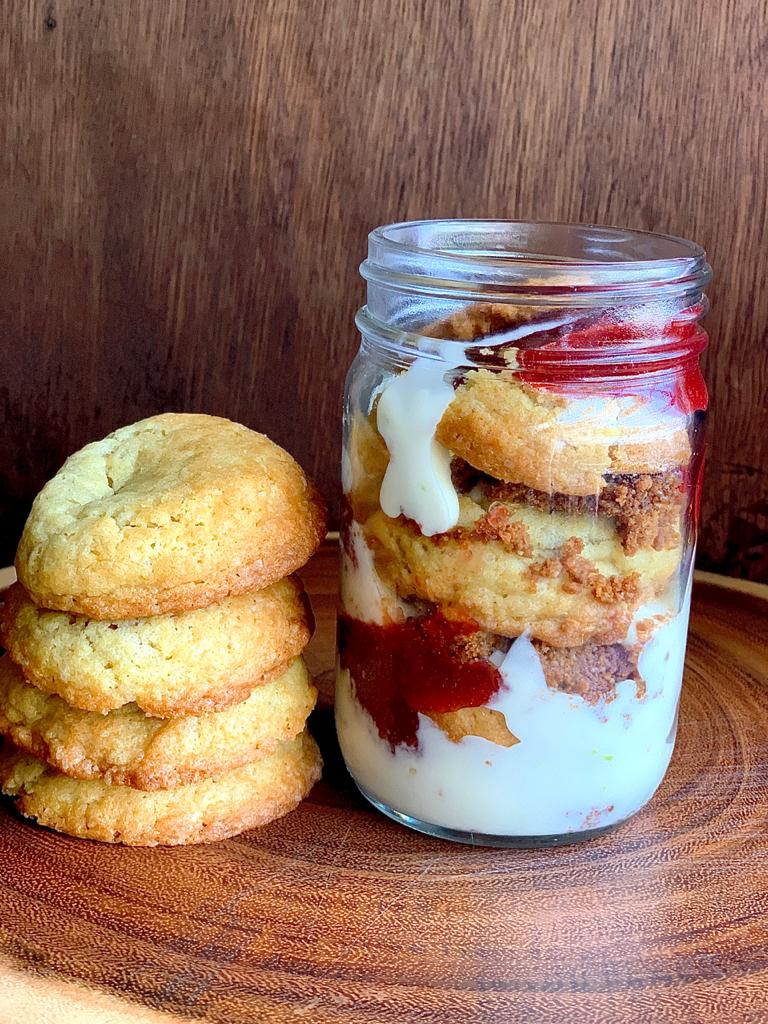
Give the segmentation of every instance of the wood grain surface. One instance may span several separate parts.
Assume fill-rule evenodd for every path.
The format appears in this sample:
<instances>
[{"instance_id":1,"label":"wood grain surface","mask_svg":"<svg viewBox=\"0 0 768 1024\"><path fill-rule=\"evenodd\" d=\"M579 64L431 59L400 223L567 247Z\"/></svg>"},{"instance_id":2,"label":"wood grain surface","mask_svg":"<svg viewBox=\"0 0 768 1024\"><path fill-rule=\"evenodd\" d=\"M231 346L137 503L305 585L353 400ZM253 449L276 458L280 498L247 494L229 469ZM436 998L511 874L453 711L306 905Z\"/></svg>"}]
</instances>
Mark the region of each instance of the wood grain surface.
<instances>
[{"instance_id":1,"label":"wood grain surface","mask_svg":"<svg viewBox=\"0 0 768 1024\"><path fill-rule=\"evenodd\" d=\"M624 1022L763 1024L768 1006L768 741L765 725L768 714L768 588L753 594L700 582L694 587L694 611L677 749L666 781L648 808L613 833L584 845L528 852L479 849L445 843L410 832L376 813L358 796L340 761L329 709L315 714L312 725L326 756L325 778L296 812L269 827L214 846L146 851L69 839L20 821L5 804L0 805L0 1021L155 1022L158 1015L231 1024L269 1022L453 1024ZM331 670L336 551L325 548L304 574L316 601L320 629L312 654L316 671Z\"/></svg>"},{"instance_id":2,"label":"wood grain surface","mask_svg":"<svg viewBox=\"0 0 768 1024\"><path fill-rule=\"evenodd\" d=\"M620 224L681 234L705 244L715 268L706 373L713 393L712 441L700 553L703 568L768 580L768 294L764 240L768 229L767 3L761 0L298 0L3 0L0 39L0 559L10 560L30 499L70 451L122 424L167 408L227 414L267 432L297 456L332 498L337 494L341 383L356 346L352 317L364 294L357 271L371 226L403 218L455 215L577 220Z\"/></svg>"}]
</instances>

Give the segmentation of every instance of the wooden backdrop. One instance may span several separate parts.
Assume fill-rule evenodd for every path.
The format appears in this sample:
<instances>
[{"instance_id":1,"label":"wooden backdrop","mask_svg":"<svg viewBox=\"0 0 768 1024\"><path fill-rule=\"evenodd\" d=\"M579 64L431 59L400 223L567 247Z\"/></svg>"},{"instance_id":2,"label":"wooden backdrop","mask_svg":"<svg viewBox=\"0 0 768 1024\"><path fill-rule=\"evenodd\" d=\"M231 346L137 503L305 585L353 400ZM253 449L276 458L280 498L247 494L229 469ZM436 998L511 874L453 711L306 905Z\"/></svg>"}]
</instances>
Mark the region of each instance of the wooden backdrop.
<instances>
[{"instance_id":1,"label":"wooden backdrop","mask_svg":"<svg viewBox=\"0 0 768 1024\"><path fill-rule=\"evenodd\" d=\"M336 495L341 381L357 344L351 318L364 293L356 271L372 225L402 218L451 215L583 220L674 232L704 243L716 270L706 372L714 397L701 558L705 568L768 579L768 445L766 323L768 10L759 0L56 0L1 0L0 26L0 563L9 560L32 495L71 450L121 424L163 409L201 410L231 416L269 433L313 472L329 496Z\"/></svg>"}]
</instances>

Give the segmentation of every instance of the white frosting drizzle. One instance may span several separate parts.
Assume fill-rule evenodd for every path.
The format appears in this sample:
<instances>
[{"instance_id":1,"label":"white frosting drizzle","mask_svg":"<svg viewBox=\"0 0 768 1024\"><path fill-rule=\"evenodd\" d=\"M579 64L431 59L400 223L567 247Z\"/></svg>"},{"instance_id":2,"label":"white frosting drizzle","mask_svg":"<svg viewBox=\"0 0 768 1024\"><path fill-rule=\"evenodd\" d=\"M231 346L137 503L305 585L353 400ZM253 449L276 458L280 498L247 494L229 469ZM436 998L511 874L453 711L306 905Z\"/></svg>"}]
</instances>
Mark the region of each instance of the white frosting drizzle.
<instances>
[{"instance_id":1,"label":"white frosting drizzle","mask_svg":"<svg viewBox=\"0 0 768 1024\"><path fill-rule=\"evenodd\" d=\"M459 500L451 479L449 451L435 439L436 427L455 394L451 383L445 379L446 371L453 367L444 363L418 358L407 370L394 378L382 392L377 409L377 425L390 453L390 460L380 489L380 505L386 515L394 518L402 514L415 521L426 537L449 530L457 525L459 518Z\"/></svg>"}]
</instances>

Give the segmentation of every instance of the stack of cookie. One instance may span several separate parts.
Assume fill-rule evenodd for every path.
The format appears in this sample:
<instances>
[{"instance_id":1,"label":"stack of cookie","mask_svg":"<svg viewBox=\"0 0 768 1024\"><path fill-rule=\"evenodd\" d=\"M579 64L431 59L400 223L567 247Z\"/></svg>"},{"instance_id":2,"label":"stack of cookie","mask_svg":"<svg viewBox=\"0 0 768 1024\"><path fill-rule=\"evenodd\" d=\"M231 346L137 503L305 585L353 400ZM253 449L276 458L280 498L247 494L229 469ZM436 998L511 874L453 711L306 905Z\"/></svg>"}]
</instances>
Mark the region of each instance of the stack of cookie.
<instances>
[{"instance_id":1,"label":"stack of cookie","mask_svg":"<svg viewBox=\"0 0 768 1024\"><path fill-rule=\"evenodd\" d=\"M317 696L300 654L311 636L312 616L300 583L291 575L307 561L324 537L326 518L322 499L296 462L268 438L227 420L203 415L165 414L125 427L73 455L35 500L17 555L18 582L7 592L0 618L0 637L8 652L0 661L0 730L7 738L0 756L0 784L22 813L45 825L78 836L137 845L180 844L217 840L265 823L290 811L304 798L320 774L320 755L304 724Z\"/></svg>"}]
</instances>

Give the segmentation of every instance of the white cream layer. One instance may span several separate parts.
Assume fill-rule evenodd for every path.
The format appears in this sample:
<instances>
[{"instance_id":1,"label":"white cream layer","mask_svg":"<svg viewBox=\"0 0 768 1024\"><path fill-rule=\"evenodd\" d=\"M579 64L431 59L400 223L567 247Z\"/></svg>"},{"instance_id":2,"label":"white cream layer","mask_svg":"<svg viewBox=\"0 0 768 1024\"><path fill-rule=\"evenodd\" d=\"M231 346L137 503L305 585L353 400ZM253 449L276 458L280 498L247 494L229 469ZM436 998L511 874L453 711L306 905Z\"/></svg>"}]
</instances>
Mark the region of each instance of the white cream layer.
<instances>
[{"instance_id":1,"label":"white cream layer","mask_svg":"<svg viewBox=\"0 0 768 1024\"><path fill-rule=\"evenodd\" d=\"M346 762L354 778L373 796L392 808L436 826L468 832L515 837L553 836L613 824L633 814L648 801L663 779L673 750L677 708L682 676L690 601L690 587L679 614L657 629L640 654L639 668L647 688L644 698L638 701L634 681L620 683L613 701L589 705L583 699L547 688L537 651L526 637L517 638L501 665L504 686L488 705L503 712L508 726L520 742L506 749L474 736L454 744L430 719L419 715L418 750L400 746L394 751L380 737L372 719L355 698L348 671L339 672L336 701L337 732Z\"/></svg>"}]
</instances>

